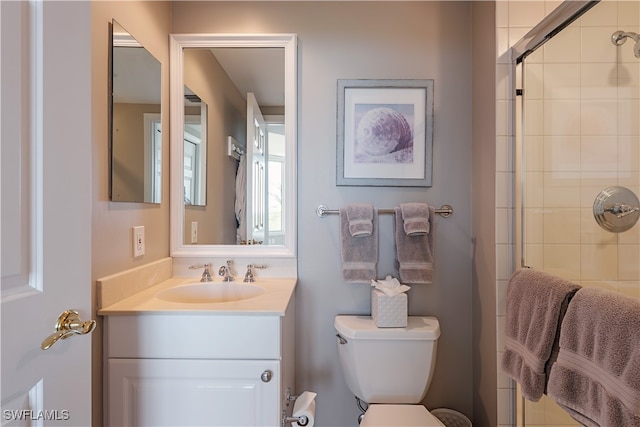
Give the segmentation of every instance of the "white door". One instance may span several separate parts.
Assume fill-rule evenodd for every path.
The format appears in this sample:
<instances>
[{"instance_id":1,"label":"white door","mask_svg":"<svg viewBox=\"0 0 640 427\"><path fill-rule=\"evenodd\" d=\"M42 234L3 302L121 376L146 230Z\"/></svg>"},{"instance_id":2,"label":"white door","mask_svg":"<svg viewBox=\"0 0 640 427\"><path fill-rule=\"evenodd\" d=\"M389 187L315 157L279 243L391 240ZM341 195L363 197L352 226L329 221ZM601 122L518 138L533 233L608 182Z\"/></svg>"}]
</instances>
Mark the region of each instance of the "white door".
<instances>
[{"instance_id":1,"label":"white door","mask_svg":"<svg viewBox=\"0 0 640 427\"><path fill-rule=\"evenodd\" d=\"M266 197L267 157L267 131L266 124L255 96L250 91L247 95L247 203L246 211L247 221L247 239L249 243L263 243L267 233L266 209L267 203Z\"/></svg>"},{"instance_id":2,"label":"white door","mask_svg":"<svg viewBox=\"0 0 640 427\"><path fill-rule=\"evenodd\" d=\"M48 350L41 350L41 342L53 334L58 316L67 309L77 309L82 321L88 321L93 314L91 303L91 2L2 2L0 6L1 76L1 243L1 385L2 425L46 425L91 426L91 336L75 334L67 339L59 340ZM90 324L78 324L80 328L90 329Z\"/></svg>"}]
</instances>

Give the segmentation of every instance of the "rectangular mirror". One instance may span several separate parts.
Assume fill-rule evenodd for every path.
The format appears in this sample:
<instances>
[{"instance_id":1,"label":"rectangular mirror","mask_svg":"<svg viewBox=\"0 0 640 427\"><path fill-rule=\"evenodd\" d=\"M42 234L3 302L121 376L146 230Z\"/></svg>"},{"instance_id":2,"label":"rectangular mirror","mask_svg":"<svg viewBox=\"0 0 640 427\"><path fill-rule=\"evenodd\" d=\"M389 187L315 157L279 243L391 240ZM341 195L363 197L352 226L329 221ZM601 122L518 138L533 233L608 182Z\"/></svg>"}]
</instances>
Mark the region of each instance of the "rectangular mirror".
<instances>
[{"instance_id":1,"label":"rectangular mirror","mask_svg":"<svg viewBox=\"0 0 640 427\"><path fill-rule=\"evenodd\" d=\"M111 67L110 80L112 92L111 100L110 159L110 197L112 201L123 202L161 203L162 187L162 134L161 111L161 64L128 32L116 21L112 20Z\"/></svg>"},{"instance_id":2,"label":"rectangular mirror","mask_svg":"<svg viewBox=\"0 0 640 427\"><path fill-rule=\"evenodd\" d=\"M171 192L183 193L183 197L172 199L172 256L225 253L223 256L255 254L281 256L293 256L295 248L296 54L295 35L180 34L171 36L171 71L170 78L171 100ZM205 143L206 155L199 155L207 161L199 166L207 172L202 184L204 205L195 203L197 181L191 165L197 165L195 145L187 143L187 134L199 117L202 124L202 139ZM186 87L189 94L202 105L201 115L178 104L175 93L182 97Z\"/></svg>"}]
</instances>

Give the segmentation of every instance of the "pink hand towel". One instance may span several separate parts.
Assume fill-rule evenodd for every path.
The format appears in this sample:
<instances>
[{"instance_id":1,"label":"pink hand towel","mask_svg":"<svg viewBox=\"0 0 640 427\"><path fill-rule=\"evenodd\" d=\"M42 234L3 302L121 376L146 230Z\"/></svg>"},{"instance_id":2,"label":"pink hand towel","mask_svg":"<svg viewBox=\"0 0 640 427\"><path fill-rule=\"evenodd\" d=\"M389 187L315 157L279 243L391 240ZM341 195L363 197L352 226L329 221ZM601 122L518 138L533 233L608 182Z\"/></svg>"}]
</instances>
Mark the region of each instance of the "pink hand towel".
<instances>
[{"instance_id":1,"label":"pink hand towel","mask_svg":"<svg viewBox=\"0 0 640 427\"><path fill-rule=\"evenodd\" d=\"M506 303L505 348L502 360L502 370L521 385L523 396L531 401L538 401L544 392L548 376L548 366L555 345L557 346L558 335L561 321L570 299L580 287L561 278L542 272L530 269L520 269L513 273L507 288Z\"/></svg>"},{"instance_id":2,"label":"pink hand towel","mask_svg":"<svg viewBox=\"0 0 640 427\"><path fill-rule=\"evenodd\" d=\"M586 288L577 292L568 309L562 325L559 344L560 350L556 361L551 368L547 393L576 420L585 426L630 427L640 427L640 300L599 289Z\"/></svg>"}]
</instances>

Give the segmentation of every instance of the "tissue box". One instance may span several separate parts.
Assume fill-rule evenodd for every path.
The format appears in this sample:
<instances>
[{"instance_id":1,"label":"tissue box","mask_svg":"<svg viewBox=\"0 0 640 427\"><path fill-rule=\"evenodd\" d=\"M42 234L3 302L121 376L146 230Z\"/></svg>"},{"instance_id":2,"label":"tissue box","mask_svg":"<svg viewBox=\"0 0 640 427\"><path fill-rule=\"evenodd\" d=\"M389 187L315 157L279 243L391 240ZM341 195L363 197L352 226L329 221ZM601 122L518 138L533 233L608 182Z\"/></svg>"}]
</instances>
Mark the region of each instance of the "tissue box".
<instances>
[{"instance_id":1,"label":"tissue box","mask_svg":"<svg viewBox=\"0 0 640 427\"><path fill-rule=\"evenodd\" d=\"M371 300L371 305L372 319L377 327L407 327L407 309L408 303L407 294L403 293L390 297L380 290L372 289Z\"/></svg>"}]
</instances>

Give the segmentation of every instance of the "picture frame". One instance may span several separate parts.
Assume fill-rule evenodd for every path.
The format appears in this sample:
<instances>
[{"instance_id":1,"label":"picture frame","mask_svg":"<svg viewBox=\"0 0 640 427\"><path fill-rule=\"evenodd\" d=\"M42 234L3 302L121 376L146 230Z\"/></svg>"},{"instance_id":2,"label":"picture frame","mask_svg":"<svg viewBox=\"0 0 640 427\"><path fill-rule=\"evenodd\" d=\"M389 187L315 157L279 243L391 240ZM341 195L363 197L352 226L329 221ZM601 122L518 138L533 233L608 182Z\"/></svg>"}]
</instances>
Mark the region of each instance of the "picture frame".
<instances>
[{"instance_id":1,"label":"picture frame","mask_svg":"<svg viewBox=\"0 0 640 427\"><path fill-rule=\"evenodd\" d=\"M432 183L433 111L433 95L434 81L430 79L367 79L363 80L339 79L337 83L337 151L336 186L393 186L430 187Z\"/></svg>"}]
</instances>

